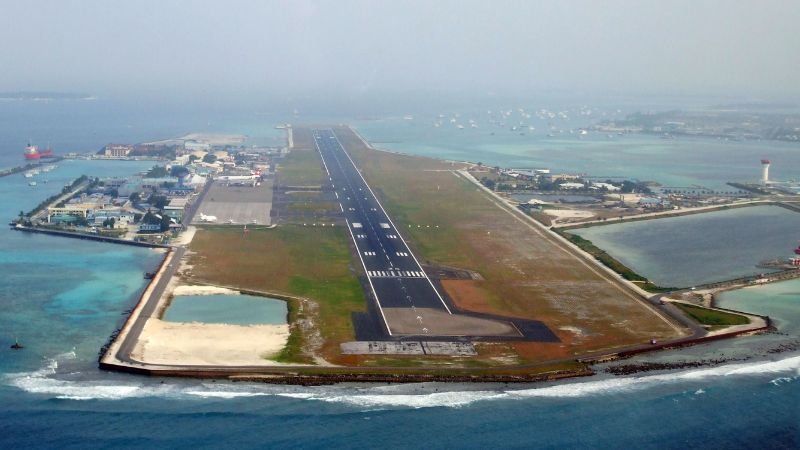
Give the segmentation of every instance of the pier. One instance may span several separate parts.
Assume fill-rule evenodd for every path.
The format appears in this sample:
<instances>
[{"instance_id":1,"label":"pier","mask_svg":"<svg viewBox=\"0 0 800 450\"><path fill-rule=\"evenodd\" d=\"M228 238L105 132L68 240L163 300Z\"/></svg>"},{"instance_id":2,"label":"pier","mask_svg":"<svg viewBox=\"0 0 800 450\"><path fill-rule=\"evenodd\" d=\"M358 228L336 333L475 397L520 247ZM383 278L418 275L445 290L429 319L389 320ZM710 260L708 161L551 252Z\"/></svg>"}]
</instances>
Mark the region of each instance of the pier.
<instances>
[{"instance_id":1,"label":"pier","mask_svg":"<svg viewBox=\"0 0 800 450\"><path fill-rule=\"evenodd\" d=\"M10 176L11 175L24 172L30 170L35 169L43 165L40 163L28 163L27 165L10 168L0 169L0 177ZM54 157L46 160L52 163L60 161L64 159L63 157Z\"/></svg>"},{"instance_id":2,"label":"pier","mask_svg":"<svg viewBox=\"0 0 800 450\"><path fill-rule=\"evenodd\" d=\"M139 247L158 248L172 248L168 245L129 240L105 236L90 234L74 232L37 227L30 227L18 224L11 229L24 232L52 235L56 236L73 238L103 242L127 245Z\"/></svg>"}]
</instances>

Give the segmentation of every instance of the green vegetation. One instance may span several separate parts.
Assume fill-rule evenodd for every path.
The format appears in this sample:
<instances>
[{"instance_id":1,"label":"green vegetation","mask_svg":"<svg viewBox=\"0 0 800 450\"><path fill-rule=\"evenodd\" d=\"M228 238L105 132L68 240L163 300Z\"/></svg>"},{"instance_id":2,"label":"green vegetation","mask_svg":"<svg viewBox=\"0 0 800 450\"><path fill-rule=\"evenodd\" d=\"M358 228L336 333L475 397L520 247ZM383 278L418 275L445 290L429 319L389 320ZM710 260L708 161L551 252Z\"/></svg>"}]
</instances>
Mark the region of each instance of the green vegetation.
<instances>
[{"instance_id":1,"label":"green vegetation","mask_svg":"<svg viewBox=\"0 0 800 450\"><path fill-rule=\"evenodd\" d=\"M323 215L339 211L337 204L326 202L309 202L305 203L293 203L287 206L287 209L297 212L301 212L314 213L318 215Z\"/></svg>"},{"instance_id":2,"label":"green vegetation","mask_svg":"<svg viewBox=\"0 0 800 450\"><path fill-rule=\"evenodd\" d=\"M402 233L426 262L474 270L482 276L472 280L443 280L443 287L457 305L469 310L539 320L551 327L562 340L559 344L516 342L480 348L479 356L469 358L342 354L339 345L355 339L352 316L367 309L364 292L355 272L347 227L309 227L285 225L272 229L252 228L246 235L237 227L201 226L190 246L191 280L269 293L289 299L290 338L276 359L288 363L309 363L317 356L340 366L358 367L358 373L380 372L402 367L407 373L444 374L510 374L529 375L541 369L523 366L530 362L569 359L582 352L631 344L652 336L668 337L674 332L657 317L640 317L636 324L622 329L615 324L631 315L632 296L621 295L617 288L540 229L504 211L505 207L455 171L465 168L460 164L368 150L354 134L342 131L339 135ZM313 139L307 129L294 129L294 148L279 167L277 186L317 186L327 180L319 155L313 149ZM318 207L323 197L303 192L294 194L289 208L301 211ZM593 340L573 340L560 327L574 323L577 313L589 318L580 325ZM296 373L335 372L352 375L354 368L299 368ZM584 294L584 282L591 282L591 294ZM571 301L590 295L592 301Z\"/></svg>"},{"instance_id":3,"label":"green vegetation","mask_svg":"<svg viewBox=\"0 0 800 450\"><path fill-rule=\"evenodd\" d=\"M334 362L339 355L339 343L355 339L351 319L352 313L366 311L364 294L359 281L350 270L351 257L345 227L301 227L285 226L272 229L253 229L245 235L239 228L223 227L201 227L192 242L191 249L195 254L189 259L193 269L192 278L204 282L309 299L310 303L295 299L289 302L289 314L291 333L287 347L278 355L278 361L308 363L311 347L320 347L322 356ZM313 336L314 330L319 330L322 340Z\"/></svg>"},{"instance_id":4,"label":"green vegetation","mask_svg":"<svg viewBox=\"0 0 800 450\"><path fill-rule=\"evenodd\" d=\"M456 305L466 310L543 321L565 341L563 345L516 343L503 354L481 357L500 357L506 365L571 357L584 351L632 344L656 334L665 338L675 336L675 331L655 315L639 315L636 325L622 329L616 324L631 317L633 305L640 300L629 294L623 294L602 274L582 262L574 252L568 251L547 232L522 219L457 171L465 169L465 164L370 150L348 129L336 127L337 137L347 148L403 236L423 263L467 269L478 273L482 279L460 280L443 280L442 287ZM579 324L592 339L573 340L571 335L561 331L560 327L574 326L578 317L586 317Z\"/></svg>"},{"instance_id":5,"label":"green vegetation","mask_svg":"<svg viewBox=\"0 0 800 450\"><path fill-rule=\"evenodd\" d=\"M584 251L590 254L603 264L622 276L625 279L636 283L642 288L651 292L667 292L676 289L669 287L661 287L654 284L629 268L595 245L590 241L575 234L565 232L562 230L555 229L556 232L564 237Z\"/></svg>"},{"instance_id":6,"label":"green vegetation","mask_svg":"<svg viewBox=\"0 0 800 450\"><path fill-rule=\"evenodd\" d=\"M293 329L288 338L285 346L273 359L276 361L285 363L298 362L310 362L310 358L303 354L303 338L302 333L297 330ZM288 315L287 319L289 324L297 324L301 316L300 305L298 300L294 299L287 299L287 309Z\"/></svg>"},{"instance_id":7,"label":"green vegetation","mask_svg":"<svg viewBox=\"0 0 800 450\"><path fill-rule=\"evenodd\" d=\"M281 184L289 186L320 186L323 182L324 171L321 159L319 155L315 150L296 148L289 152L278 169L278 173Z\"/></svg>"},{"instance_id":8,"label":"green vegetation","mask_svg":"<svg viewBox=\"0 0 800 450\"><path fill-rule=\"evenodd\" d=\"M702 325L708 325L714 327L720 327L736 325L743 325L751 322L746 316L687 304L678 302L674 302L673 304Z\"/></svg>"}]
</instances>

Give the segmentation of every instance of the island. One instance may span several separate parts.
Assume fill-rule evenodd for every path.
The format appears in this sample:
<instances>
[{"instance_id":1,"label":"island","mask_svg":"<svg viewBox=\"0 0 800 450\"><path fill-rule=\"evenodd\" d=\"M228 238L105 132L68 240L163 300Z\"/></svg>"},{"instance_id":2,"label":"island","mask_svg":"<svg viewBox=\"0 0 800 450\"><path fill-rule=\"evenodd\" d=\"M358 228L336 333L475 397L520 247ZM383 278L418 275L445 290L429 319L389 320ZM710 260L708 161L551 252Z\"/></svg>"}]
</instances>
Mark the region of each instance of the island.
<instances>
[{"instance_id":1,"label":"island","mask_svg":"<svg viewBox=\"0 0 800 450\"><path fill-rule=\"evenodd\" d=\"M633 355L770 330L770 318L715 307L712 296L720 290L794 277L799 271L789 268L766 275L701 286L670 288L655 285L564 228L544 222L534 210L487 185L487 179L510 176L508 169L485 168L481 164L416 157L375 149L349 126L287 126L287 148L270 153L269 165L258 167L243 160L210 175L180 241L170 245L164 259L122 328L112 336L100 357L101 368L148 375L255 380L273 383L320 384L347 381L411 382L416 381L489 381L522 382L592 375L592 364ZM617 221L653 219L661 215L693 213L774 200L749 198L731 199L726 206L686 206L680 211L641 211L638 219L626 214ZM261 302L285 302L281 320L248 308L262 308ZM610 220L585 218L586 225L571 221L569 226L602 225ZM177 304L190 314L169 318Z\"/></svg>"}]
</instances>

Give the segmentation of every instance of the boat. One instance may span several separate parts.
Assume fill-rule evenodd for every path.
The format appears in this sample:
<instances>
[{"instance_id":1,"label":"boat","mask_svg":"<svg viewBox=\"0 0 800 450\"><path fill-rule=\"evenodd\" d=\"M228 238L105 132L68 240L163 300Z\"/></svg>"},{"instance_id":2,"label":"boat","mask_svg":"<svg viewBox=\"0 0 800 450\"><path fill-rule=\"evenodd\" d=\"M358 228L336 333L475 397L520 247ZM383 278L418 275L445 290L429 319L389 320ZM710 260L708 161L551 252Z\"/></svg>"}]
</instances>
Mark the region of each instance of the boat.
<instances>
[{"instance_id":1,"label":"boat","mask_svg":"<svg viewBox=\"0 0 800 450\"><path fill-rule=\"evenodd\" d=\"M29 144L26 148L24 152L24 158L27 160L38 160L44 158L55 158L52 149L39 150L37 146Z\"/></svg>"},{"instance_id":2,"label":"boat","mask_svg":"<svg viewBox=\"0 0 800 450\"><path fill-rule=\"evenodd\" d=\"M144 277L144 279L152 279L155 277L156 273L157 272L145 272Z\"/></svg>"},{"instance_id":3,"label":"boat","mask_svg":"<svg viewBox=\"0 0 800 450\"><path fill-rule=\"evenodd\" d=\"M37 184L37 182L36 181L32 181L28 183L30 187L31 186L36 186Z\"/></svg>"},{"instance_id":4,"label":"boat","mask_svg":"<svg viewBox=\"0 0 800 450\"><path fill-rule=\"evenodd\" d=\"M10 346L11 349L19 350L24 348L18 341L16 337L15 339L15 343Z\"/></svg>"},{"instance_id":5,"label":"boat","mask_svg":"<svg viewBox=\"0 0 800 450\"><path fill-rule=\"evenodd\" d=\"M798 245L798 246L794 251L794 253L800 255L800 245Z\"/></svg>"}]
</instances>

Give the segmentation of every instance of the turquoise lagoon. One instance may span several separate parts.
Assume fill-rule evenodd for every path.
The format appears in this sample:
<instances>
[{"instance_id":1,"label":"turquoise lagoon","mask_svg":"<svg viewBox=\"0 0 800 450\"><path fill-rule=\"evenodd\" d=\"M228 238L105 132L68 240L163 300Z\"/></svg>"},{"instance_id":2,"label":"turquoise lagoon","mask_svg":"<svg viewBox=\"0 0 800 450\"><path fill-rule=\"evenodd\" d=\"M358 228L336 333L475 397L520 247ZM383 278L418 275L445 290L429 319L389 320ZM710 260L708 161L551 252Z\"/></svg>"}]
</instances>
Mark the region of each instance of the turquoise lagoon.
<instances>
[{"instance_id":1,"label":"turquoise lagoon","mask_svg":"<svg viewBox=\"0 0 800 450\"><path fill-rule=\"evenodd\" d=\"M602 178L627 178L657 182L667 186L688 186L699 185L718 190L734 190L725 183L757 180L760 175L760 158L772 159L771 178L778 180L786 180L800 177L800 155L797 144L784 142L738 141L683 137L666 139L650 135L611 135L592 132L584 136L566 133L549 136L549 123L541 120L528 121L537 128L522 135L507 128L498 128L485 123L480 116L474 115L481 127L458 129L447 123L438 128L432 126L433 117L418 117L414 120L390 119L358 122L356 126L359 132L377 148L415 155L483 163L493 166L524 168L549 168L555 173L577 173ZM556 124L562 129L572 129L588 126L588 121L572 120Z\"/></svg>"},{"instance_id":2,"label":"turquoise lagoon","mask_svg":"<svg viewBox=\"0 0 800 450\"><path fill-rule=\"evenodd\" d=\"M797 448L800 443L797 400L800 396L800 356L795 352L774 354L772 342L797 343L797 330L783 326L797 322L798 284L786 283L787 293L771 296L770 289L747 289L746 307L768 306L771 297L782 303L769 314L789 313L777 321L779 333L719 342L685 349L699 359L730 354L732 347L755 359L721 366L628 377L599 376L563 382L526 385L424 383L407 385L346 384L333 386L277 386L255 383L145 377L98 370L96 353L132 307L145 283L141 274L157 265L163 255L153 250L26 234L0 229L0 257L3 263L0 291L0 448L206 448L223 445L238 448L399 448L486 448L500 445L511 448L709 448ZM0 129L8 139L0 143L0 166L15 165L25 138L46 136L57 150L87 150L107 142L141 140L199 130L214 119L201 107L153 115L154 108L139 107L143 114L129 114L121 107L82 111L84 106L30 107L30 114L15 105L0 105ZM145 170L149 163L78 162L59 164L49 183L30 188L22 176L0 178L0 215L8 220L52 194L80 174L101 175ZM490 161L484 153L472 153L465 133L451 138L454 145L430 156ZM542 148L524 143L511 149L548 155L550 146L544 138ZM741 159L746 169L752 158L774 154L753 150ZM26 347L22 352L7 348L15 334ZM650 357L686 357L683 352L657 352ZM679 164L677 159L664 166L648 167L654 174ZM524 155L519 165L548 164ZM764 233L761 222L751 222L750 234ZM417 152L421 139L408 140L409 153ZM728 178L728 163L720 164L718 179ZM596 161L601 169L613 165L613 161ZM276 124L258 116L265 127ZM730 236L728 246L742 245Z\"/></svg>"},{"instance_id":3,"label":"turquoise lagoon","mask_svg":"<svg viewBox=\"0 0 800 450\"><path fill-rule=\"evenodd\" d=\"M791 256L800 234L800 214L778 206L756 206L674 217L589 227L569 231L591 241L630 268L658 285L666 287L688 287L700 284L753 275L766 271L756 267L760 261Z\"/></svg>"},{"instance_id":4,"label":"turquoise lagoon","mask_svg":"<svg viewBox=\"0 0 800 450\"><path fill-rule=\"evenodd\" d=\"M270 298L247 295L176 295L164 314L163 320L173 322L194 322L239 325L278 325L287 323L287 306L285 301Z\"/></svg>"}]
</instances>

